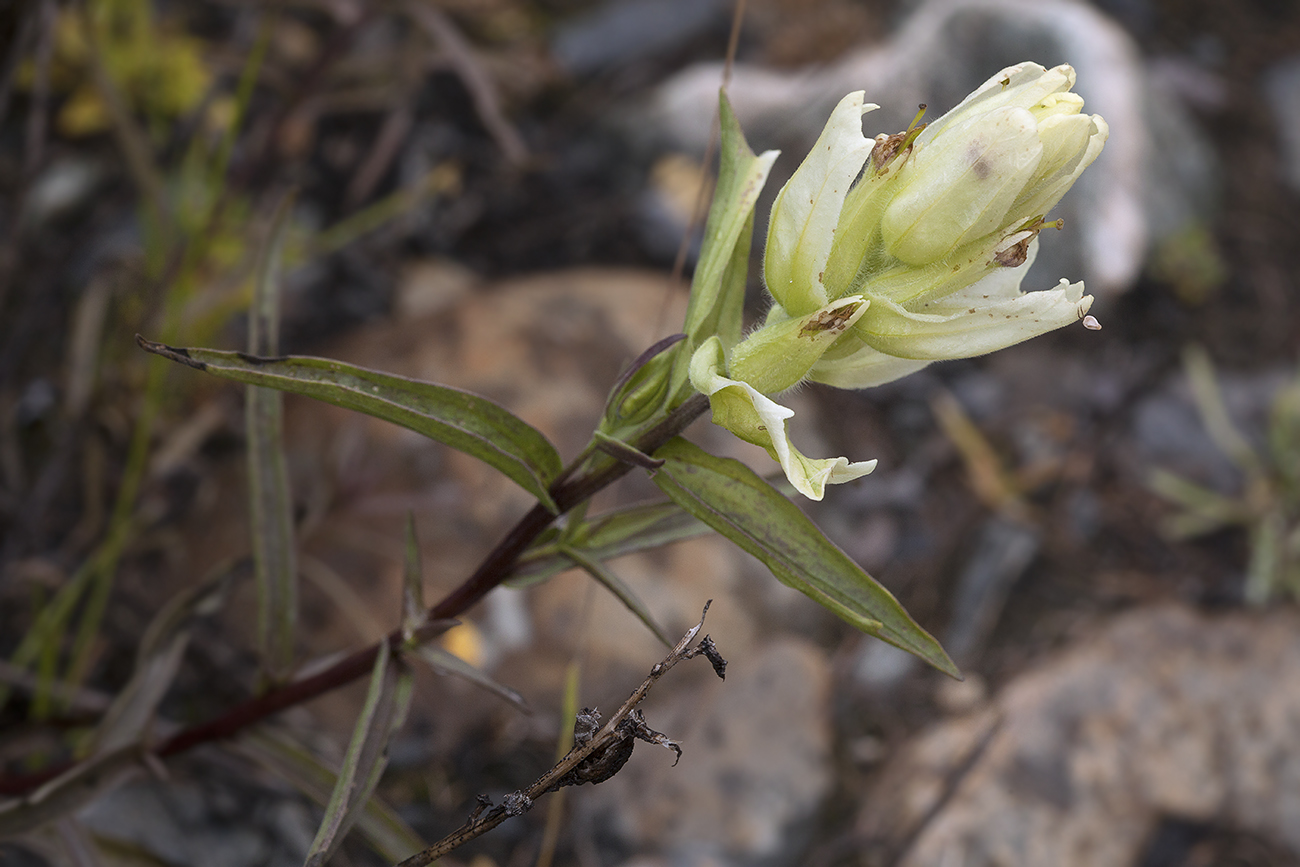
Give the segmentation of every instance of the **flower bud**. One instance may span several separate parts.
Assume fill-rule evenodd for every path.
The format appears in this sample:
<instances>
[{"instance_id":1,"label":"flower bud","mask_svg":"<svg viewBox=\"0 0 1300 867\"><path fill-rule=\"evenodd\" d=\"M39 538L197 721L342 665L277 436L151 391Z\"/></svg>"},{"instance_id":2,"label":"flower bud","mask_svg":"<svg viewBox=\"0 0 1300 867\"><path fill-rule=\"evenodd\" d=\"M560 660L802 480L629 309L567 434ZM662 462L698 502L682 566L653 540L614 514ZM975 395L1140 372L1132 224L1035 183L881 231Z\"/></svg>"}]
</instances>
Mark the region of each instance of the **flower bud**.
<instances>
[{"instance_id":1,"label":"flower bud","mask_svg":"<svg viewBox=\"0 0 1300 867\"><path fill-rule=\"evenodd\" d=\"M969 98L928 127L916 140L913 153L895 180L897 191L881 218L883 241L890 254L907 264L920 265L938 261L954 249L1048 212L1099 153L1109 131L1100 117L1081 115L1083 100L1069 91L1076 77L1067 65L1048 70L1030 63L1003 70Z\"/></svg>"}]
</instances>

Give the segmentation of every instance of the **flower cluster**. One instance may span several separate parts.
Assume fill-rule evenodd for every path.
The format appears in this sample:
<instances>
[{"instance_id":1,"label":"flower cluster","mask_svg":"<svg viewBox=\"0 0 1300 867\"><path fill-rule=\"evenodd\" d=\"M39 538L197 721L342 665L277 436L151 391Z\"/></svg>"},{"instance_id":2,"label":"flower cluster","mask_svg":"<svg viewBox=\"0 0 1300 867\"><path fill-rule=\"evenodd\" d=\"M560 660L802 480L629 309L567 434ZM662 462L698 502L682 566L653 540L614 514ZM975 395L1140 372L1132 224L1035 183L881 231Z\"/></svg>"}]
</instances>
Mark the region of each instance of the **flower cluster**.
<instances>
[{"instance_id":1,"label":"flower cluster","mask_svg":"<svg viewBox=\"0 0 1300 867\"><path fill-rule=\"evenodd\" d=\"M691 384L711 398L714 421L770 451L799 492L820 500L825 484L846 481L870 472L876 462L805 458L789 442L784 422L794 413L767 397L806 379L846 388L868 387L897 379L935 360L973 357L1006 347L1083 318L1093 301L1080 284L1063 280L1053 289L1023 294L1019 287L1037 252L1037 236L1049 212L1101 150L1109 131L1101 117L1082 113L1083 100L1071 91L1076 76L1068 65L1049 69L1026 62L1001 71L936 122L869 139L862 134L862 115L878 106L863 104L864 92L851 93L839 103L813 149L776 198L770 218L764 260L765 283L774 303L763 325L731 348L715 337L697 348L690 367Z\"/></svg>"}]
</instances>

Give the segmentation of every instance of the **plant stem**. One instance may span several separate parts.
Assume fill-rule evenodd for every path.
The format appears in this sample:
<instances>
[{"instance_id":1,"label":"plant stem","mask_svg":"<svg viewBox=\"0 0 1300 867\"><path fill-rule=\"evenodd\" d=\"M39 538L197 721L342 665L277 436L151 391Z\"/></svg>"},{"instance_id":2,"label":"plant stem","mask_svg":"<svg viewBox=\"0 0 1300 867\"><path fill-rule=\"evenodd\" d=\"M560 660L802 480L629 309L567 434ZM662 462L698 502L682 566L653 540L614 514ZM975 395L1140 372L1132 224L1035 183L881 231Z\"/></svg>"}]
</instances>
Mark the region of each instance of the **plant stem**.
<instances>
[{"instance_id":1,"label":"plant stem","mask_svg":"<svg viewBox=\"0 0 1300 867\"><path fill-rule=\"evenodd\" d=\"M316 675L292 682L241 703L213 719L181 731L162 742L152 751L159 757L175 755L203 743L224 739L278 712L314 698L352 682L371 671L381 643L355 651ZM426 625L462 614L508 577L520 555L558 517L539 503L526 513L461 585L428 610ZM628 473L633 467L603 455L591 471L571 477L564 473L550 491L561 515ZM645 454L652 454L701 416L709 406L708 398L697 393L629 444ZM0 778L0 794L23 795L67 770L71 763L64 763L30 774ZM399 627L383 639L395 653L400 650L405 637ZM587 460L588 451L579 460Z\"/></svg>"}]
</instances>

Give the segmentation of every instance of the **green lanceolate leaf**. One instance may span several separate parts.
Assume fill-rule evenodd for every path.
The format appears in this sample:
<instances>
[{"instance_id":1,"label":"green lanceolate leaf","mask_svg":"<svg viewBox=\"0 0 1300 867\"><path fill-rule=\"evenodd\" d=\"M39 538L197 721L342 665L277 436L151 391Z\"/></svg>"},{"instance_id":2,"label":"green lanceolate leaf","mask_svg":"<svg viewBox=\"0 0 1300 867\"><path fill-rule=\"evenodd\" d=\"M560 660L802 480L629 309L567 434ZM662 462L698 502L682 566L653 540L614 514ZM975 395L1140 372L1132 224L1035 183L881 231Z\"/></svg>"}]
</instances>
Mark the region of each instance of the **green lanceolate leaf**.
<instances>
[{"instance_id":1,"label":"green lanceolate leaf","mask_svg":"<svg viewBox=\"0 0 1300 867\"><path fill-rule=\"evenodd\" d=\"M501 471L552 510L556 508L547 488L561 470L561 459L553 446L540 432L492 401L466 391L374 371L333 360L302 356L260 358L242 353L196 348L175 348L136 337L141 348L177 362L228 379L300 394L390 421L473 456Z\"/></svg>"},{"instance_id":2,"label":"green lanceolate leaf","mask_svg":"<svg viewBox=\"0 0 1300 867\"><path fill-rule=\"evenodd\" d=\"M292 500L283 446L283 394L277 390L249 384L245 404L250 506L249 519L258 596L258 636L263 675L273 682L284 680L292 671L297 617L297 569ZM248 345L249 354L269 357L278 354L280 263L293 196L283 199L273 220L269 239L261 253L249 314Z\"/></svg>"},{"instance_id":3,"label":"green lanceolate leaf","mask_svg":"<svg viewBox=\"0 0 1300 867\"><path fill-rule=\"evenodd\" d=\"M660 407L675 408L692 393L687 383L689 360L696 347L716 334L727 349L739 341L752 235L754 209L778 151L769 151L757 157L749 147L724 92L720 92L719 114L721 139L719 173L706 225L700 258L694 273L684 328L687 340L653 357L638 359L641 365L628 383L620 384L612 398L601 430L616 437L639 424Z\"/></svg>"},{"instance_id":4,"label":"green lanceolate leaf","mask_svg":"<svg viewBox=\"0 0 1300 867\"><path fill-rule=\"evenodd\" d=\"M522 712L531 714L531 709L520 693L498 682L482 671L443 648L435 644L425 643L410 649L409 657L421 660L441 674L448 674L457 676L484 689L508 702Z\"/></svg>"},{"instance_id":5,"label":"green lanceolate leaf","mask_svg":"<svg viewBox=\"0 0 1300 867\"><path fill-rule=\"evenodd\" d=\"M678 437L654 453L666 461L652 480L678 505L764 563L780 581L804 593L857 628L909 652L956 678L961 675L938 642L918 625L893 596L828 539L795 505L739 461L713 456Z\"/></svg>"},{"instance_id":6,"label":"green lanceolate leaf","mask_svg":"<svg viewBox=\"0 0 1300 867\"><path fill-rule=\"evenodd\" d=\"M604 514L580 525L559 540L553 535L521 557L508 582L511 586L525 586L542 581L574 566L574 561L562 548L578 552L588 559L599 562L708 534L713 530L671 501L639 504Z\"/></svg>"},{"instance_id":7,"label":"green lanceolate leaf","mask_svg":"<svg viewBox=\"0 0 1300 867\"><path fill-rule=\"evenodd\" d=\"M392 662L387 642L381 642L366 699L325 811L325 815L305 861L306 867L320 867L326 863L364 811L386 765L388 741L404 721L411 697L412 680L402 661Z\"/></svg>"},{"instance_id":8,"label":"green lanceolate leaf","mask_svg":"<svg viewBox=\"0 0 1300 867\"><path fill-rule=\"evenodd\" d=\"M286 734L267 727L260 727L228 744L230 748L250 758L287 781L291 785L318 804L326 805L337 780L337 774L309 751ZM385 860L395 863L425 848L425 843L400 817L391 807L376 796L367 801L357 820L356 828Z\"/></svg>"}]
</instances>

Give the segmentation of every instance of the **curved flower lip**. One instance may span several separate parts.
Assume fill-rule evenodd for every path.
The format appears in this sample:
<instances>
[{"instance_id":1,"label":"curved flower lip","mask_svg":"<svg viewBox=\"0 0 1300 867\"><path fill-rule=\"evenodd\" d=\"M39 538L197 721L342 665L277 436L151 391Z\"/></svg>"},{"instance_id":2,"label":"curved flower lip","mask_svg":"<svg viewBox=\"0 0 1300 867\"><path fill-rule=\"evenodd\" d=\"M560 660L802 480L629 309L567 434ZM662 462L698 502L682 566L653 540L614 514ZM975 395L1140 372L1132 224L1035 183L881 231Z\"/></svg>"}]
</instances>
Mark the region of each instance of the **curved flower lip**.
<instances>
[{"instance_id":1,"label":"curved flower lip","mask_svg":"<svg viewBox=\"0 0 1300 867\"><path fill-rule=\"evenodd\" d=\"M777 460L788 479L798 492L815 501L823 499L826 484L847 482L867 474L875 469L877 461L850 462L844 457L811 460L794 448L789 439L786 421L794 415L793 410L777 403L746 383L726 377L722 372L725 365L725 352L719 338L713 337L701 345L691 358L689 379L697 390L710 397L715 422L744 440L763 447Z\"/></svg>"},{"instance_id":2,"label":"curved flower lip","mask_svg":"<svg viewBox=\"0 0 1300 867\"><path fill-rule=\"evenodd\" d=\"M855 335L871 348L897 358L933 360L965 358L986 354L1046 333L1081 319L1090 309L1094 297L1084 294L1083 282L1071 283L1064 279L1053 289L1022 293L1019 286L1037 256L1037 238L1029 244L1024 263L1016 267L997 268L982 279L941 299L925 301L914 311L887 299L876 298L853 327ZM818 378L818 368L814 366L813 377Z\"/></svg>"},{"instance_id":3,"label":"curved flower lip","mask_svg":"<svg viewBox=\"0 0 1300 867\"><path fill-rule=\"evenodd\" d=\"M1021 197L1012 207L1013 212L1025 214L1047 214L1065 195L1086 168L1096 160L1109 136L1109 126L1100 115L1074 115L1069 117L1057 116L1040 123L1040 130L1049 131L1056 129L1069 128L1073 135L1049 135L1045 138L1054 146L1053 150L1045 150L1042 161L1044 165L1060 164L1060 168L1053 174L1036 179L1027 185ZM1060 152L1076 154L1073 159L1061 159Z\"/></svg>"},{"instance_id":4,"label":"curved flower lip","mask_svg":"<svg viewBox=\"0 0 1300 867\"><path fill-rule=\"evenodd\" d=\"M862 116L880 106L864 103L865 91L856 91L845 96L838 104L810 153L777 196L771 212L764 258L764 279L770 294L793 316L805 315L825 305L831 298L822 282L846 196L875 145L875 141L864 136L862 129Z\"/></svg>"}]
</instances>

